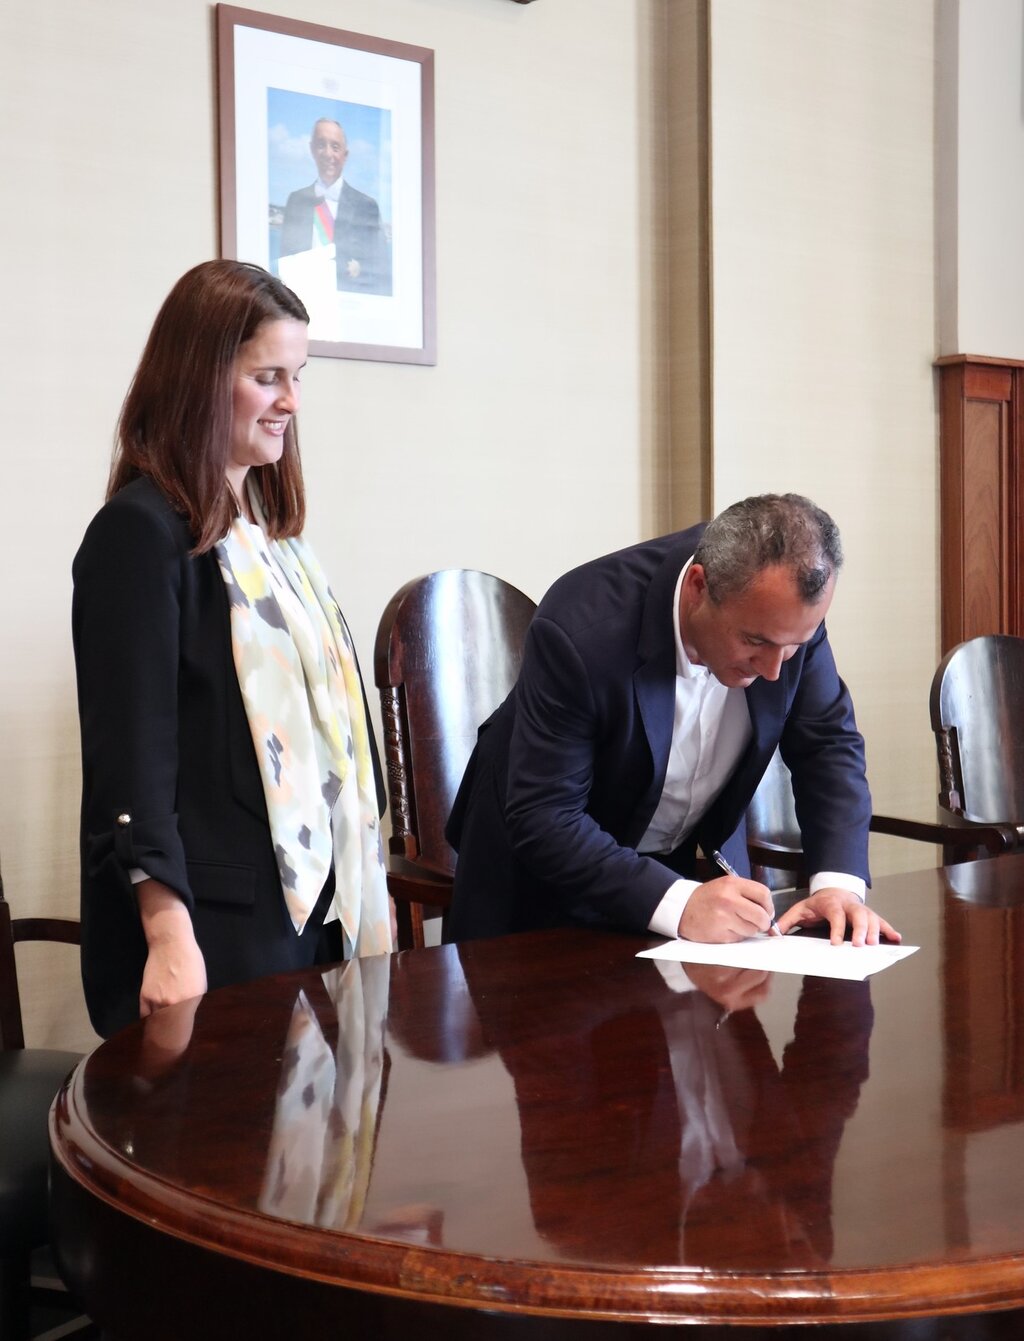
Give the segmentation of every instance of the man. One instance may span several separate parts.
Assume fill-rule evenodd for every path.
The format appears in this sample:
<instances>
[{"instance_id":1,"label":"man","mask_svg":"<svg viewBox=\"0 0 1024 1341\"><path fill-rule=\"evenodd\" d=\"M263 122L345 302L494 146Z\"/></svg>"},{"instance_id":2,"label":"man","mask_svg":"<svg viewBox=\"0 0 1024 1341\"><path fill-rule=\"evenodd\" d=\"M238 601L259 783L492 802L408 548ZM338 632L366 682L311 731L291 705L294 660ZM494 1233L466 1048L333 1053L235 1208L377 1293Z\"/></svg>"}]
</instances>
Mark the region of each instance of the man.
<instances>
[{"instance_id":1,"label":"man","mask_svg":"<svg viewBox=\"0 0 1024 1341\"><path fill-rule=\"evenodd\" d=\"M286 203L281 232L280 256L287 255L333 244L335 248L338 290L390 295L392 291L391 258L377 202L343 180L343 170L349 154L345 132L338 122L324 118L315 122L311 135L310 150L318 170L317 180L310 186L291 193Z\"/></svg>"},{"instance_id":2,"label":"man","mask_svg":"<svg viewBox=\"0 0 1024 1341\"><path fill-rule=\"evenodd\" d=\"M835 943L850 925L855 945L900 936L864 904L870 799L864 772L864 748L847 691L837 674L824 626L842 559L838 530L830 517L806 499L793 494L759 496L734 505L707 525L644 543L586 564L554 583L530 626L519 683L482 729L450 818L447 836L459 854L447 936L455 940L568 923L614 926L707 942L727 942L770 929L773 909L768 889L750 879L742 816L777 745L790 768L806 856L812 872L811 894L779 918L778 931L827 919ZM738 872L700 883L693 879L698 845L707 858L720 851Z\"/></svg>"}]
</instances>

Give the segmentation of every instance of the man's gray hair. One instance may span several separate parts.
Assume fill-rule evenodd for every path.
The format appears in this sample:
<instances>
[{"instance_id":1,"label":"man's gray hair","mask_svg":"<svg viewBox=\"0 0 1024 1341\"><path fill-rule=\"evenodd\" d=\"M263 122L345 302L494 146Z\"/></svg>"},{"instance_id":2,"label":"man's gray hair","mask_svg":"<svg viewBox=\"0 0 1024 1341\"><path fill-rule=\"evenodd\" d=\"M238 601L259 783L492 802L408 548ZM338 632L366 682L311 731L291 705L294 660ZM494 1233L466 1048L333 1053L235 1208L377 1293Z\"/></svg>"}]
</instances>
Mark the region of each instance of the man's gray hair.
<instances>
[{"instance_id":1,"label":"man's gray hair","mask_svg":"<svg viewBox=\"0 0 1024 1341\"><path fill-rule=\"evenodd\" d=\"M793 570L798 592L806 604L815 604L832 577L841 568L843 557L838 527L829 515L802 495L790 493L782 495L768 494L750 497L727 508L709 523L693 555L693 562L702 566L711 600L717 604L741 593L758 573L771 566L783 565Z\"/></svg>"},{"instance_id":2,"label":"man's gray hair","mask_svg":"<svg viewBox=\"0 0 1024 1341\"><path fill-rule=\"evenodd\" d=\"M347 147L347 136L343 126L336 119L328 117L319 117L314 123L310 135L311 143L315 138L316 128L321 124L328 124L335 125L339 131Z\"/></svg>"}]
</instances>

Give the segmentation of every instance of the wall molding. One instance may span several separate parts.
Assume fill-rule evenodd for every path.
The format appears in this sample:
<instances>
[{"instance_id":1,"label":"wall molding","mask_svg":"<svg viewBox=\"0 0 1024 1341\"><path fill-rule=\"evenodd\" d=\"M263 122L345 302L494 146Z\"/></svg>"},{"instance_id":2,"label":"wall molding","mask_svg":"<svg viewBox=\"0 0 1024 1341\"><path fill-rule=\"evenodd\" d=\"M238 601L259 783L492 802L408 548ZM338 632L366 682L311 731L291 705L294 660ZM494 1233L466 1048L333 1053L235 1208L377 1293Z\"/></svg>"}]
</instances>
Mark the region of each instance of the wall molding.
<instances>
[{"instance_id":1,"label":"wall molding","mask_svg":"<svg viewBox=\"0 0 1024 1341\"><path fill-rule=\"evenodd\" d=\"M959 353L936 360L940 379L940 546L942 655L966 638L998 633L1024 637L1024 581L1021 574L1024 543L1024 361Z\"/></svg>"}]
</instances>

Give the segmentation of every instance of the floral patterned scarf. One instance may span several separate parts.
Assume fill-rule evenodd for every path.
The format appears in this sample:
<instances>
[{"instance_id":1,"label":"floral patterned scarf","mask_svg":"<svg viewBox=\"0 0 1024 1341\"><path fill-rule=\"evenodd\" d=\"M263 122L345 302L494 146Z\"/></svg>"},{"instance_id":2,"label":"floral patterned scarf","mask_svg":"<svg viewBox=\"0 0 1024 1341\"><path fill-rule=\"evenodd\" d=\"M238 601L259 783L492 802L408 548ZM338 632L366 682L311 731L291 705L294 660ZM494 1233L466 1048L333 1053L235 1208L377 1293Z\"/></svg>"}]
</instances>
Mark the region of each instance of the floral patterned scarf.
<instances>
[{"instance_id":1,"label":"floral patterned scarf","mask_svg":"<svg viewBox=\"0 0 1024 1341\"><path fill-rule=\"evenodd\" d=\"M301 538L270 542L262 529L238 516L216 552L228 592L234 662L255 747L284 897L295 930L301 934L320 894L333 862L336 882L335 904L344 934L346 957L391 951L390 919L373 765L361 682L347 625L314 554ZM258 521L264 520L253 490L249 496Z\"/></svg>"}]
</instances>

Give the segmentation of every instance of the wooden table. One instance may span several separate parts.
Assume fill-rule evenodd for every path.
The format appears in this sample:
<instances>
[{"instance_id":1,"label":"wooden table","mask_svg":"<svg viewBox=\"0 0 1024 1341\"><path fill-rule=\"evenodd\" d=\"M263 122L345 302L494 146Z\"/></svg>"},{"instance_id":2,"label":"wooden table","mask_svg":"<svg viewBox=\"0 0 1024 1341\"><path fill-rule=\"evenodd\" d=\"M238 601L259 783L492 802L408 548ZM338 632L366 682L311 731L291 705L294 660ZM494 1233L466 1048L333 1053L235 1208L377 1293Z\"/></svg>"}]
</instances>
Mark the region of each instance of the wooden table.
<instances>
[{"instance_id":1,"label":"wooden table","mask_svg":"<svg viewBox=\"0 0 1024 1341\"><path fill-rule=\"evenodd\" d=\"M644 939L586 931L541 933L359 961L328 971L283 975L166 1011L106 1042L75 1071L53 1111L55 1246L64 1270L90 1312L117 1338L489 1337L627 1338L652 1322L703 1322L699 1337L787 1334L789 1323L836 1323L843 1338L1024 1336L1024 1275L1024 855L879 880L872 901L921 951L863 984L692 968L702 990L678 991L653 962L634 959ZM942 1324L941 1333L920 1319L970 1313Z\"/></svg>"}]
</instances>

